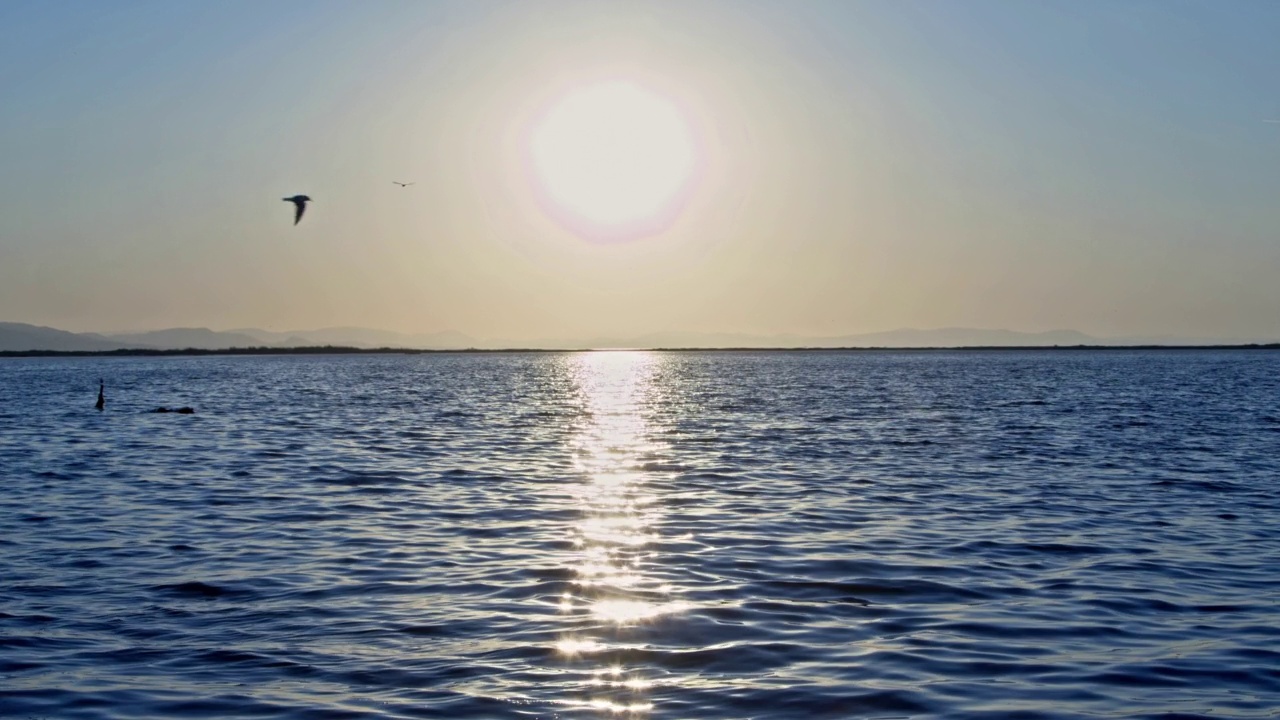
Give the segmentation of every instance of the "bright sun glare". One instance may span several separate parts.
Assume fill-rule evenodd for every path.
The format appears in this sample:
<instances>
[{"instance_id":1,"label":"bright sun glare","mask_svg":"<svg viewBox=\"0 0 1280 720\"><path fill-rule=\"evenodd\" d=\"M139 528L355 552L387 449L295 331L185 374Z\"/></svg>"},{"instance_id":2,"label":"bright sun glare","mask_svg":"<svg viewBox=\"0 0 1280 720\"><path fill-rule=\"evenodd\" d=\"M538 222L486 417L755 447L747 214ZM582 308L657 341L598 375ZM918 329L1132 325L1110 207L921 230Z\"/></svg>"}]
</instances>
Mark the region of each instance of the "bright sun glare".
<instances>
[{"instance_id":1,"label":"bright sun glare","mask_svg":"<svg viewBox=\"0 0 1280 720\"><path fill-rule=\"evenodd\" d=\"M684 114L673 102L633 83L615 80L577 88L564 96L548 110L533 130L529 149L537 179L549 200L576 225L586 224L604 232L625 231L628 227L661 225L670 220L692 180L696 162L695 142Z\"/></svg>"}]
</instances>

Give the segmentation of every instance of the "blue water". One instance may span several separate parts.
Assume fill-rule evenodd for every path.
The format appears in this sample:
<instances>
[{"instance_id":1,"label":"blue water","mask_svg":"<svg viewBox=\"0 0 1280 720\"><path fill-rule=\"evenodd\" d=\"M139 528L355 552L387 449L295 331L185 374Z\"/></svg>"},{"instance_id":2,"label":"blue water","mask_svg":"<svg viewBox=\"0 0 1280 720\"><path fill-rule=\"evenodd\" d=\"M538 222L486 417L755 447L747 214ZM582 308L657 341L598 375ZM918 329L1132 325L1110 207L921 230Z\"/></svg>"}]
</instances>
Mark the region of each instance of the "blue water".
<instances>
[{"instance_id":1,"label":"blue water","mask_svg":"<svg viewBox=\"0 0 1280 720\"><path fill-rule=\"evenodd\" d=\"M896 718L1280 717L1280 351L1151 351L456 354L391 356L0 359L0 716L23 718ZM196 415L148 414L159 405L196 407ZM106 411L93 411L99 377L107 381Z\"/></svg>"}]
</instances>

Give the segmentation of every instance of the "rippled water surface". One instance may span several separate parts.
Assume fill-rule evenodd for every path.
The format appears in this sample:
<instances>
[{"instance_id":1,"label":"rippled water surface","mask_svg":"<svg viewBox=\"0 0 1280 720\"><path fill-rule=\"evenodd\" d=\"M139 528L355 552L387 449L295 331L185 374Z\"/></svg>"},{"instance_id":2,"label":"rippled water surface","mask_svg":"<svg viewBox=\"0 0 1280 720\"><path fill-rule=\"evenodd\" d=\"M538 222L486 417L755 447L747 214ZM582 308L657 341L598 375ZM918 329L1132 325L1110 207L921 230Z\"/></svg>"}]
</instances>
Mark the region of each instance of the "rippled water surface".
<instances>
[{"instance_id":1,"label":"rippled water surface","mask_svg":"<svg viewBox=\"0 0 1280 720\"><path fill-rule=\"evenodd\" d=\"M462 354L399 356L0 359L0 716L26 718L860 718L1280 717L1280 353L1265 351L878 352ZM195 406L194 416L146 412L160 406ZM99 377L107 381L106 411L93 411Z\"/></svg>"}]
</instances>

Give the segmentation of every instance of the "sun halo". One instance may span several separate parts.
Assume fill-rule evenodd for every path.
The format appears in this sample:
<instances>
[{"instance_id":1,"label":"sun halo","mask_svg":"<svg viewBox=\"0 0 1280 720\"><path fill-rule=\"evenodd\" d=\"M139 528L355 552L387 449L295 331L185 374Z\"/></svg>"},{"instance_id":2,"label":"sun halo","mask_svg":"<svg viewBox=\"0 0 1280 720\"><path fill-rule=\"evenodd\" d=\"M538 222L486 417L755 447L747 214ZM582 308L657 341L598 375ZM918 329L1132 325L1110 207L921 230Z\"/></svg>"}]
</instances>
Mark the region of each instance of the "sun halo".
<instances>
[{"instance_id":1,"label":"sun halo","mask_svg":"<svg viewBox=\"0 0 1280 720\"><path fill-rule=\"evenodd\" d=\"M698 163L697 146L690 125L680 107L669 99L627 80L611 80L573 88L555 101L538 120L529 136L527 149L534 183L545 210L577 233L594 238L638 237L661 231L675 220L695 179Z\"/></svg>"}]
</instances>

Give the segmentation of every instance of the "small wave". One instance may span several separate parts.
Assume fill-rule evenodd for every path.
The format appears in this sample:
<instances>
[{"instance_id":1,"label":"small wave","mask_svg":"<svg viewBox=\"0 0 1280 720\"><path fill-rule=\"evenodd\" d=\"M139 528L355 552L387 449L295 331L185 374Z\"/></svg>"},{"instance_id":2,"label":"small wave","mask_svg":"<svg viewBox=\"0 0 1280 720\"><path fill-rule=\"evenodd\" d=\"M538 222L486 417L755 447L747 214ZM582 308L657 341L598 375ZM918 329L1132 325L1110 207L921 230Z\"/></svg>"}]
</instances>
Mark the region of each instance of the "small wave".
<instances>
[{"instance_id":1,"label":"small wave","mask_svg":"<svg viewBox=\"0 0 1280 720\"><path fill-rule=\"evenodd\" d=\"M1195 479L1163 479L1154 481L1150 484L1158 487L1175 487L1183 489L1227 493L1239 491L1239 487L1234 483L1224 481Z\"/></svg>"},{"instance_id":2,"label":"small wave","mask_svg":"<svg viewBox=\"0 0 1280 720\"><path fill-rule=\"evenodd\" d=\"M760 583L767 590L797 597L830 599L839 598L853 598L864 604L871 604L866 598L877 598L908 602L929 603L945 603L988 598L990 594L984 591L932 581L915 579L873 580L866 579L857 581L831 582L792 580L771 580Z\"/></svg>"},{"instance_id":3,"label":"small wave","mask_svg":"<svg viewBox=\"0 0 1280 720\"><path fill-rule=\"evenodd\" d=\"M252 594L251 591L230 585L217 585L200 581L188 581L180 583L156 585L152 589L156 591L186 597L220 598L231 596L243 596Z\"/></svg>"}]
</instances>

